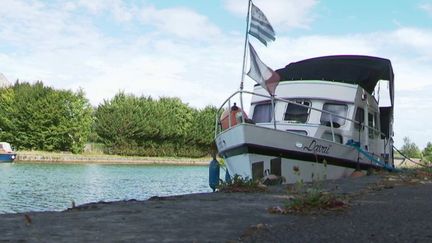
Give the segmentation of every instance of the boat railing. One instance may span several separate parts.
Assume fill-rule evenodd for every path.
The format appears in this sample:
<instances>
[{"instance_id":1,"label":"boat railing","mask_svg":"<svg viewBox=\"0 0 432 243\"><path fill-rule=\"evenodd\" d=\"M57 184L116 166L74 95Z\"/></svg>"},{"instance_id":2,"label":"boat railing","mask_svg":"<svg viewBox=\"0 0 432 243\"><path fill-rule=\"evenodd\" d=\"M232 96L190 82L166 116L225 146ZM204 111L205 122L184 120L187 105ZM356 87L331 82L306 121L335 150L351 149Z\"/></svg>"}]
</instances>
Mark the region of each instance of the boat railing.
<instances>
[{"instance_id":1,"label":"boat railing","mask_svg":"<svg viewBox=\"0 0 432 243\"><path fill-rule=\"evenodd\" d=\"M243 94L247 94L260 97L267 98L272 102L271 108L272 114L272 120L274 125L274 129L277 129L277 126L275 116L275 101L279 101L291 104L316 111L322 113L327 113L330 117L329 121L331 130L332 137L332 141L336 143L335 129L335 125L333 119L334 117L342 119L346 121L352 122L354 124L358 124L359 130L368 129L375 134L380 134L384 139L384 148L388 147L388 139L385 134L376 128L355 120L321 109L297 103L297 102L286 99L280 98L274 96L266 95L248 91L240 90L235 92L225 100L225 101L219 108L216 117L215 132L215 136L223 131L220 116L224 110L230 111L232 102L231 100L239 94L241 112L242 110L244 113L243 100ZM228 128L229 128L236 124L232 124L232 118L233 114L230 112L228 112ZM248 122L242 114L237 122L238 123L243 123ZM228 105L227 109L225 107Z\"/></svg>"}]
</instances>

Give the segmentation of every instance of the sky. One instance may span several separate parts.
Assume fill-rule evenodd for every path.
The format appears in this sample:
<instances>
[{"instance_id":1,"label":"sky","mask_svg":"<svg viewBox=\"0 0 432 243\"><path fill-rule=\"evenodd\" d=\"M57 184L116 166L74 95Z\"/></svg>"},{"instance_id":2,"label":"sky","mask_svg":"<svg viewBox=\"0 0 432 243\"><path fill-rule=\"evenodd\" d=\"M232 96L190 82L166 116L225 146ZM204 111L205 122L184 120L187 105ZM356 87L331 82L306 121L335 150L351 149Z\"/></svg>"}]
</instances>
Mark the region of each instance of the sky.
<instances>
[{"instance_id":1,"label":"sky","mask_svg":"<svg viewBox=\"0 0 432 243\"><path fill-rule=\"evenodd\" d=\"M42 80L45 85L60 89L83 90L92 105L96 106L121 91L141 96L162 97L178 97L191 106L201 108L207 105L219 106L230 94L238 90L242 71L243 48L245 36L247 0L144 0L140 1L124 0L0 0L0 70L12 83L16 80L31 82ZM251 40L261 59L271 68L278 69L291 62L323 55L353 54L379 56L391 60L395 76L395 143L397 147L402 146L404 137L408 137L422 149L432 140L432 85L432 0L368 0L356 1L334 0L255 0L254 2L266 15L276 32L276 40L266 47ZM251 90L255 82L247 78L244 89Z\"/></svg>"}]
</instances>

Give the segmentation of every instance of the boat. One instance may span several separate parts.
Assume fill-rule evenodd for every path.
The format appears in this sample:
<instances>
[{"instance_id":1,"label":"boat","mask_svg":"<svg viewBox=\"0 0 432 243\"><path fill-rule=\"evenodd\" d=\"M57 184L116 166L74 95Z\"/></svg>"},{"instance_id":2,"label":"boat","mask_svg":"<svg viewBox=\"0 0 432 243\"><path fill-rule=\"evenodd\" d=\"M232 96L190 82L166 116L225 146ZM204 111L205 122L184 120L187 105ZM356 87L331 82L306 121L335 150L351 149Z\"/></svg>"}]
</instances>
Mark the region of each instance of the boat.
<instances>
[{"instance_id":1,"label":"boat","mask_svg":"<svg viewBox=\"0 0 432 243\"><path fill-rule=\"evenodd\" d=\"M357 55L337 55L312 58L292 63L275 71L280 78L274 94L269 94L266 89L257 84L252 91L240 90L228 97L219 108L219 115L216 119L215 141L219 155L224 159L229 174L258 180L270 175L281 177L285 183L308 182L318 180L337 179L349 176L355 171L366 171L376 169L393 170L393 120L394 98L394 75L390 60L378 57ZM248 94L251 98L249 112L245 112L244 99Z\"/></svg>"},{"instance_id":2,"label":"boat","mask_svg":"<svg viewBox=\"0 0 432 243\"><path fill-rule=\"evenodd\" d=\"M0 163L7 162L13 162L16 158L16 154L12 149L10 144L6 142L0 142Z\"/></svg>"}]
</instances>

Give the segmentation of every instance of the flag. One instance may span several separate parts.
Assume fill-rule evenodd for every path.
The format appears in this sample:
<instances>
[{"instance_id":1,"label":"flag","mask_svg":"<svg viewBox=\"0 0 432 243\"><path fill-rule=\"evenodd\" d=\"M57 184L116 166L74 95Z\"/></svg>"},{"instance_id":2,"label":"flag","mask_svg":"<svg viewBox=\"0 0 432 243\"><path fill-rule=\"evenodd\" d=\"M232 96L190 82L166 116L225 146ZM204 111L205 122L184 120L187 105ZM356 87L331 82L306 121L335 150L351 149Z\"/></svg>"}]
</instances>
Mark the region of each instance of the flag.
<instances>
[{"instance_id":1,"label":"flag","mask_svg":"<svg viewBox=\"0 0 432 243\"><path fill-rule=\"evenodd\" d=\"M275 33L272 27L263 12L257 7L252 3L251 8L251 20L249 30L249 34L255 37L256 38L265 45L267 45L267 42L276 40L275 39Z\"/></svg>"},{"instance_id":2,"label":"flag","mask_svg":"<svg viewBox=\"0 0 432 243\"><path fill-rule=\"evenodd\" d=\"M250 66L250 71L246 74L254 80L270 93L271 95L275 95L275 90L280 80L279 74L274 71L263 63L259 58L256 52L251 44L249 43Z\"/></svg>"}]
</instances>

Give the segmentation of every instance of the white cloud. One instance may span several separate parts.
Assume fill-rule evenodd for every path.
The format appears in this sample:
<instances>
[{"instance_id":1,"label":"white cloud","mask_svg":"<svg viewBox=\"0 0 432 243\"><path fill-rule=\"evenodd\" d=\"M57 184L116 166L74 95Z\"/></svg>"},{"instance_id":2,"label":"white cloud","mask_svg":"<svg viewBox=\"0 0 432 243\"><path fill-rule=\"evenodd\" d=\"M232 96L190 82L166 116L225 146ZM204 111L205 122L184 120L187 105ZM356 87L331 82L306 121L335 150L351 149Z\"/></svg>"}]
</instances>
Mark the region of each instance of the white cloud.
<instances>
[{"instance_id":1,"label":"white cloud","mask_svg":"<svg viewBox=\"0 0 432 243\"><path fill-rule=\"evenodd\" d=\"M421 29L415 28L401 28L391 33L390 37L399 44L403 47L409 48L410 51L415 50L420 55L425 56L429 56L429 58L432 58L432 31L428 30Z\"/></svg>"},{"instance_id":2,"label":"white cloud","mask_svg":"<svg viewBox=\"0 0 432 243\"><path fill-rule=\"evenodd\" d=\"M133 6L134 5L129 6L122 0L90 0L92 1L84 0L80 0L77 4L73 3L68 3L70 7L70 5L75 6L75 7L69 8L74 10L78 7L81 7L88 11L94 15L98 15L106 12L113 16L116 21L122 22L126 22L132 20L135 15L136 15L137 7Z\"/></svg>"},{"instance_id":3,"label":"white cloud","mask_svg":"<svg viewBox=\"0 0 432 243\"><path fill-rule=\"evenodd\" d=\"M394 127L396 135L396 139L397 147L401 147L403 143L403 137L408 137L421 148L424 148L428 142L432 142L432 129L427 124L432 118L430 112L432 109L431 105L432 103L432 98L430 95L430 91L432 88L432 84L429 85L420 90L399 92L396 92L395 107L396 107L395 114L395 122Z\"/></svg>"},{"instance_id":4,"label":"white cloud","mask_svg":"<svg viewBox=\"0 0 432 243\"><path fill-rule=\"evenodd\" d=\"M259 0L255 1L255 5L259 7L265 14L275 29L285 31L294 28L307 28L312 21L313 21L315 17L312 11L314 7L318 4L318 0L292 0L288 1L284 0ZM246 16L247 8L247 1L229 0L224 1L225 6L228 10L241 17Z\"/></svg>"},{"instance_id":5,"label":"white cloud","mask_svg":"<svg viewBox=\"0 0 432 243\"><path fill-rule=\"evenodd\" d=\"M107 9L108 7L105 3L105 1L103 0L94 0L90 1L84 0L80 0L78 3L79 6L83 7L88 10L94 14L98 14Z\"/></svg>"},{"instance_id":6,"label":"white cloud","mask_svg":"<svg viewBox=\"0 0 432 243\"><path fill-rule=\"evenodd\" d=\"M192 10L185 8L157 9L153 7L149 7L141 11L141 19L145 25L155 25L160 32L169 33L181 38L200 40L210 40L221 34L220 30L217 26L210 22L207 17L199 14Z\"/></svg>"},{"instance_id":7,"label":"white cloud","mask_svg":"<svg viewBox=\"0 0 432 243\"><path fill-rule=\"evenodd\" d=\"M421 9L427 13L432 16L432 3L423 3L419 5L420 10Z\"/></svg>"},{"instance_id":8,"label":"white cloud","mask_svg":"<svg viewBox=\"0 0 432 243\"><path fill-rule=\"evenodd\" d=\"M309 36L304 36L295 38L285 37L281 37L268 48L268 49L258 46L264 56L268 56L267 59L275 63L276 66L284 65L288 64L287 61L296 61L307 58L329 55L354 54L371 55L376 52L375 47L364 37L360 38L359 36L325 36L311 35Z\"/></svg>"}]
</instances>

